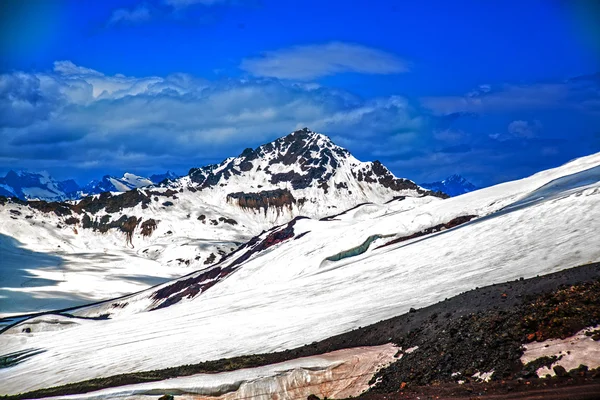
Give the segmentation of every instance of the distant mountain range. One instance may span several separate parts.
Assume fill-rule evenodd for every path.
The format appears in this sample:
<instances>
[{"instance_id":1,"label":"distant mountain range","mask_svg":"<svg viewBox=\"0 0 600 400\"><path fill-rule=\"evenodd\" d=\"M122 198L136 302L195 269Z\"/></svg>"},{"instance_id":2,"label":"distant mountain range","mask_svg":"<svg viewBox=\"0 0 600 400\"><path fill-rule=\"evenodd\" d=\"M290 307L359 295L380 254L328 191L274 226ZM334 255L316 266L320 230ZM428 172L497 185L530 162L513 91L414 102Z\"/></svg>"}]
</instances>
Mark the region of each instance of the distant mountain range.
<instances>
[{"instance_id":1,"label":"distant mountain range","mask_svg":"<svg viewBox=\"0 0 600 400\"><path fill-rule=\"evenodd\" d=\"M477 187L460 175L454 174L441 181L434 182L430 183L421 183L420 186L427 189L434 191L440 191L447 194L452 197L453 197L470 192L480 188Z\"/></svg>"},{"instance_id":2,"label":"distant mountain range","mask_svg":"<svg viewBox=\"0 0 600 400\"><path fill-rule=\"evenodd\" d=\"M75 180L71 179L60 181L56 180L46 172L35 173L23 171L16 172L11 170L4 177L0 177L0 196L15 197L25 200L39 200L54 201L77 200L88 195L99 194L105 192L125 192L132 189L156 185L167 180L175 181L179 176L169 171L162 174L154 174L147 177L143 177L130 173L125 173L120 179L114 176L106 175L98 180L94 180L81 187ZM459 174L454 174L441 181L420 184L421 187L435 192L441 192L453 197L479 189ZM190 176L192 181L202 180L211 173L213 169L221 170L218 175L227 174L228 168L223 168L226 164L231 164L232 159L227 159L224 163L201 168L195 168L190 171ZM320 171L316 171L313 175L317 177ZM329 160L329 156L325 156L324 160Z\"/></svg>"},{"instance_id":3,"label":"distant mountain range","mask_svg":"<svg viewBox=\"0 0 600 400\"><path fill-rule=\"evenodd\" d=\"M53 201L76 200L86 196L106 192L125 192L132 189L144 187L159 183L167 179L175 179L179 176L169 171L163 174L154 174L147 178L138 176L127 172L120 178L108 175L103 176L100 180L93 180L84 186L80 186L77 182L72 179L61 181L56 180L46 172L33 173L22 171L17 172L10 170L5 177L0 177L0 196L15 197L25 200L40 200Z\"/></svg>"}]
</instances>

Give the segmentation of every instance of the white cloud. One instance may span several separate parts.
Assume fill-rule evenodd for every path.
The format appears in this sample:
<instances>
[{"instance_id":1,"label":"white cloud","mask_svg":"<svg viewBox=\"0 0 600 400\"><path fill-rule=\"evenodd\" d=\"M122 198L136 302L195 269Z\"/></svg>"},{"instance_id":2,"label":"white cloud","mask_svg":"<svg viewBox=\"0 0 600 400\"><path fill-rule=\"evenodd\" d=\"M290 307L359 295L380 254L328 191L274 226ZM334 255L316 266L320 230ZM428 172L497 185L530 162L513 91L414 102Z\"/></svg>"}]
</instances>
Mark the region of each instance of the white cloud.
<instances>
[{"instance_id":1,"label":"white cloud","mask_svg":"<svg viewBox=\"0 0 600 400\"><path fill-rule=\"evenodd\" d=\"M234 3L242 0L235 1L229 0L164 0L165 4L172 6L176 8L184 8L196 4L201 4L207 6L211 6L224 3Z\"/></svg>"},{"instance_id":2,"label":"white cloud","mask_svg":"<svg viewBox=\"0 0 600 400\"><path fill-rule=\"evenodd\" d=\"M280 50L267 52L262 56L243 60L240 68L256 76L273 77L284 79L309 80L338 73L351 72L370 74L394 74L408 71L407 63L395 55L390 53L356 44L337 42L332 42L327 44L298 46Z\"/></svg>"},{"instance_id":3,"label":"white cloud","mask_svg":"<svg viewBox=\"0 0 600 400\"><path fill-rule=\"evenodd\" d=\"M535 138L542 127L540 121L536 121L530 122L522 120L516 120L511 122L508 126L508 132L512 135L517 137L526 138Z\"/></svg>"},{"instance_id":4,"label":"white cloud","mask_svg":"<svg viewBox=\"0 0 600 400\"><path fill-rule=\"evenodd\" d=\"M134 24L138 23L145 22L151 19L151 13L150 9L148 5L143 3L131 9L123 8L114 10L111 15L108 22L109 25L115 25L121 23L127 23Z\"/></svg>"},{"instance_id":5,"label":"white cloud","mask_svg":"<svg viewBox=\"0 0 600 400\"><path fill-rule=\"evenodd\" d=\"M585 76L575 79L562 81L526 84L482 85L463 96L453 96L427 97L420 100L422 105L437 115L445 115L460 112L478 113L515 111L516 110L570 109L590 113L600 113L600 104L597 100L600 89L600 76Z\"/></svg>"}]
</instances>

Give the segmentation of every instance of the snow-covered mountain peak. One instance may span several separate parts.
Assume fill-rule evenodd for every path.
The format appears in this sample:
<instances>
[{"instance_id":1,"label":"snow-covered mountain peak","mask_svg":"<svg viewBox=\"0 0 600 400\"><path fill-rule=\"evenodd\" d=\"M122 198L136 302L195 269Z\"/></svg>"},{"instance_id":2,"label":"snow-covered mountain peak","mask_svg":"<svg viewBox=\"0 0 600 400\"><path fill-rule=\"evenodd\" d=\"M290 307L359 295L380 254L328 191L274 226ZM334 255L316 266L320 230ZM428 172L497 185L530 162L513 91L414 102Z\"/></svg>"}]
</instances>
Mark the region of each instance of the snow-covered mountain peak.
<instances>
[{"instance_id":1,"label":"snow-covered mountain peak","mask_svg":"<svg viewBox=\"0 0 600 400\"><path fill-rule=\"evenodd\" d=\"M443 182L441 183L447 183L445 184L452 183L462 183L460 184L468 183L468 182L465 178L458 174L454 174L441 181Z\"/></svg>"},{"instance_id":2,"label":"snow-covered mountain peak","mask_svg":"<svg viewBox=\"0 0 600 400\"><path fill-rule=\"evenodd\" d=\"M287 182L294 190L305 189L311 186L322 186L340 171L348 175L340 178L355 179L369 183L375 183L375 176L390 176L395 179L389 170L381 165L379 161L363 163L357 160L345 149L333 143L330 138L322 134L310 131L307 127L293 132L274 141L260 146L255 149L247 148L238 157L225 159L222 163L200 168L192 168L189 174L191 181L203 188L224 184L233 175L238 176L259 174L266 175L265 184L276 185L281 182ZM368 181L370 175L372 182ZM418 186L411 187L416 190Z\"/></svg>"},{"instance_id":3,"label":"snow-covered mountain peak","mask_svg":"<svg viewBox=\"0 0 600 400\"><path fill-rule=\"evenodd\" d=\"M87 195L94 194L99 194L105 192L125 192L134 189L153 185L153 182L149 179L130 173L125 173L122 178L118 178L108 175L103 176L102 180L93 180L84 187L82 191Z\"/></svg>"},{"instance_id":4,"label":"snow-covered mountain peak","mask_svg":"<svg viewBox=\"0 0 600 400\"><path fill-rule=\"evenodd\" d=\"M440 181L429 183L424 183L420 185L423 187L435 191L440 191L447 194L451 196L456 196L473 191L478 189L478 188L462 176L458 174L454 174Z\"/></svg>"},{"instance_id":5,"label":"snow-covered mountain peak","mask_svg":"<svg viewBox=\"0 0 600 400\"><path fill-rule=\"evenodd\" d=\"M45 171L35 173L24 171L16 171L11 170L4 177L0 177L0 195L8 197L18 197L22 199L41 199L53 201L68 199L74 183L72 180L64 181L56 181Z\"/></svg>"},{"instance_id":6,"label":"snow-covered mountain peak","mask_svg":"<svg viewBox=\"0 0 600 400\"><path fill-rule=\"evenodd\" d=\"M203 195L203 199L210 203L212 198L222 202L224 196L228 202L245 207L248 201L259 208L267 209L270 204L281 206L284 201L290 209L298 209L291 214L299 215L322 216L331 213L332 209L345 209L364 202L383 203L397 196L420 196L433 194L407 179L397 178L384 166L378 161L370 162L361 162L351 155L349 151L333 143L331 138L304 128L253 149L248 147L239 156L227 159L220 163L190 170L189 175L167 185L177 189L186 187L211 193Z\"/></svg>"}]
</instances>

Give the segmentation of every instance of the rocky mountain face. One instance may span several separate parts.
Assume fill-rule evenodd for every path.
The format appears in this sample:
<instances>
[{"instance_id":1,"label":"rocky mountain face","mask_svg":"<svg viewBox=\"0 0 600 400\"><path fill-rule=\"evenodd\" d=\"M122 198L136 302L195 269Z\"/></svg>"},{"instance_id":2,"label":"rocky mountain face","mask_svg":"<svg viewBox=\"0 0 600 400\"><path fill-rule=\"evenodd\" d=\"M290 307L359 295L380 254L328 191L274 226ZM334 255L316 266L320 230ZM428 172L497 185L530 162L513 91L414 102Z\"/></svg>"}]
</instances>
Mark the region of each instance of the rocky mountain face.
<instances>
[{"instance_id":1,"label":"rocky mountain face","mask_svg":"<svg viewBox=\"0 0 600 400\"><path fill-rule=\"evenodd\" d=\"M47 174L37 174L9 172L5 178L0 178L0 195L23 199L54 201L73 200L106 192L121 192L155 185L172 190L187 189L203 192L199 195L206 203L220 204L223 200L243 208L266 209L271 205L281 208L282 203L312 216L323 216L336 209L342 210L364 202L381 203L399 195L417 196L432 195L444 197L443 193L428 190L407 179L396 177L378 161L362 162L353 157L347 150L336 145L326 136L305 128L254 149L248 148L236 157L229 158L220 163L191 169L188 175L180 178L170 172L152 175L148 178L126 173L120 178L108 175L80 187L74 180L56 181ZM274 194L284 195L282 199L273 198Z\"/></svg>"},{"instance_id":2,"label":"rocky mountain face","mask_svg":"<svg viewBox=\"0 0 600 400\"><path fill-rule=\"evenodd\" d=\"M299 215L319 218L366 203L382 204L396 198L431 196L445 198L445 194L424 189L408 179L396 177L378 161L362 162L353 157L348 151L336 145L326 136L305 128L254 149L247 148L237 157L227 159L220 163L199 168L192 168L187 176L171 179L172 175L154 176L163 183L151 187L152 180L127 173L121 179L107 176L80 189L77 193L98 194L102 195L84 197L74 204L58 203L50 205L43 202L32 203L31 207L41 210L52 211L58 215L89 213L93 215L101 212L121 217L125 209L133 209L139 206L139 217L154 217L154 211L147 209L155 202L161 203L164 210L194 210L194 204L216 207L233 214L246 213L267 224L280 223ZM110 192L125 192L119 195Z\"/></svg>"},{"instance_id":3,"label":"rocky mountain face","mask_svg":"<svg viewBox=\"0 0 600 400\"><path fill-rule=\"evenodd\" d=\"M382 203L400 195L418 197L428 195L444 197L443 193L435 193L419 186L410 180L396 177L378 161L370 162L360 162L345 149L336 145L326 136L305 128L254 149L248 148L237 157L227 159L220 163L200 168L192 168L187 176L167 186L174 188L186 187L203 192L202 198L210 202L212 198L225 199L231 204L246 208L267 210L270 205L297 210L297 214L322 217L330 213L332 209L344 210L364 202Z\"/></svg>"},{"instance_id":4,"label":"rocky mountain face","mask_svg":"<svg viewBox=\"0 0 600 400\"><path fill-rule=\"evenodd\" d=\"M467 193L478 189L477 187L460 175L454 174L441 181L438 181L430 183L422 183L421 186L429 190L442 192L452 197Z\"/></svg>"}]
</instances>

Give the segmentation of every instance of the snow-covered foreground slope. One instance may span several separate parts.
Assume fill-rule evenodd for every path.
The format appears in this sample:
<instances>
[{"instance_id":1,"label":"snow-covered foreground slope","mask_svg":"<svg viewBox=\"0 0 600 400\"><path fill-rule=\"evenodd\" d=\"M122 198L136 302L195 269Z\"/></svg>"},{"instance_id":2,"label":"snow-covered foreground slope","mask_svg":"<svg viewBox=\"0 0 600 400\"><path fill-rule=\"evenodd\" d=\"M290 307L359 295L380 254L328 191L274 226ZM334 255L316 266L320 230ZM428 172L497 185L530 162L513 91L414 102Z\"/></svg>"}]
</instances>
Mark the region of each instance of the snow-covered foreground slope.
<instances>
[{"instance_id":1,"label":"snow-covered foreground slope","mask_svg":"<svg viewBox=\"0 0 600 400\"><path fill-rule=\"evenodd\" d=\"M297 347L407 312L412 307L424 307L475 287L548 273L600 260L597 233L600 229L600 154L596 154L522 180L499 185L446 200L408 199L396 201L384 206L362 205L338 217L324 220L300 219L263 234L207 272L200 272L120 300L80 309L74 314L89 317L110 313L110 319L100 320L42 316L23 322L0 335L2 355L26 351L38 352L16 365L0 370L0 393L14 393L121 373L158 369L240 355L269 352ZM376 248L394 240L465 215L476 215L480 218L453 229ZM414 203L403 209L402 204L407 200Z\"/></svg>"}]
</instances>

